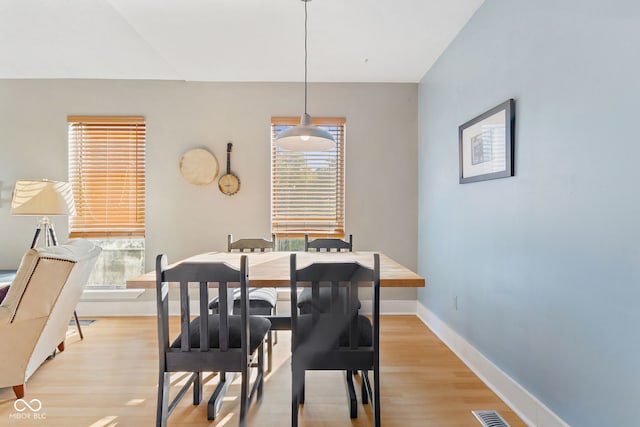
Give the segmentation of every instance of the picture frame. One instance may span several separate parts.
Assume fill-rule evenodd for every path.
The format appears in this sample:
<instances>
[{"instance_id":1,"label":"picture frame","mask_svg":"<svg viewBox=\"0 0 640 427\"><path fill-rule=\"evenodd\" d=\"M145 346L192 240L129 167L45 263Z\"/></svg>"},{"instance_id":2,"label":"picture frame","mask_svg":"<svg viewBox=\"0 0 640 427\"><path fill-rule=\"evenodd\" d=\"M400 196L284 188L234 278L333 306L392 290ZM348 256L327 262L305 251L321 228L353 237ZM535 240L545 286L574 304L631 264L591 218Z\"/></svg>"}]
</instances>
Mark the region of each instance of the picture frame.
<instances>
[{"instance_id":1,"label":"picture frame","mask_svg":"<svg viewBox=\"0 0 640 427\"><path fill-rule=\"evenodd\" d=\"M459 183L461 184L514 176L514 162L515 140L514 136L515 124L515 99L510 99L459 126Z\"/></svg>"}]
</instances>

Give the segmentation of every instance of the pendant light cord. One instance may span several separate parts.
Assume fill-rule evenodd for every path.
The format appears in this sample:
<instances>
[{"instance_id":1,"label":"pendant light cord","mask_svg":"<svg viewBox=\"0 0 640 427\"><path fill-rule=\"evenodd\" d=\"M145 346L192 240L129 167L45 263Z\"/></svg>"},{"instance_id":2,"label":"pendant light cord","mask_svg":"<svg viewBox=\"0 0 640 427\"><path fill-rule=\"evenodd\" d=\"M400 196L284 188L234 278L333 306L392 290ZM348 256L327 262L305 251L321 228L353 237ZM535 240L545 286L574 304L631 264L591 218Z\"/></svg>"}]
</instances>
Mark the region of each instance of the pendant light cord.
<instances>
[{"instance_id":1,"label":"pendant light cord","mask_svg":"<svg viewBox=\"0 0 640 427\"><path fill-rule=\"evenodd\" d=\"M307 2L310 0L303 0L305 7L305 30L304 35L305 33L304 40L304 59L305 63L304 74L304 107L305 117L307 114L307 21L308 17L307 10Z\"/></svg>"}]
</instances>

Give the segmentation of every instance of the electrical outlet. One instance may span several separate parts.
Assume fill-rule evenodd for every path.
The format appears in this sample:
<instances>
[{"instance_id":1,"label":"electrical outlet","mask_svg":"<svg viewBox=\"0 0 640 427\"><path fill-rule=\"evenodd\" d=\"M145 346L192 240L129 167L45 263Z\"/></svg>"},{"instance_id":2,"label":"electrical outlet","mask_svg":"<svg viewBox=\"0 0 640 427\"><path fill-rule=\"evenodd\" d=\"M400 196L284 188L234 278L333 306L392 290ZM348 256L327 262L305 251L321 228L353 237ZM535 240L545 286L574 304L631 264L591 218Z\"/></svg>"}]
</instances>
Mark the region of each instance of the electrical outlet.
<instances>
[{"instance_id":1,"label":"electrical outlet","mask_svg":"<svg viewBox=\"0 0 640 427\"><path fill-rule=\"evenodd\" d=\"M458 295L454 296L453 301L453 307L456 312L458 309L458 296L456 296Z\"/></svg>"}]
</instances>

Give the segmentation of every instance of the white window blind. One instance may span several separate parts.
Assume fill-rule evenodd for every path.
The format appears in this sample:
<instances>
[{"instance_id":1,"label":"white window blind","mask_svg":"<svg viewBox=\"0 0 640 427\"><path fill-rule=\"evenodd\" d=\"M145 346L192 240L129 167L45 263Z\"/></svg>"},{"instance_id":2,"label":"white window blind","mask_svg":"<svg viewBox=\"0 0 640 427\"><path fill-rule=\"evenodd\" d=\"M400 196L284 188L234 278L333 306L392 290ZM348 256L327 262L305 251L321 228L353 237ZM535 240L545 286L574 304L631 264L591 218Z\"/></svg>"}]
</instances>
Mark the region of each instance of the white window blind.
<instances>
[{"instance_id":1,"label":"white window blind","mask_svg":"<svg viewBox=\"0 0 640 427\"><path fill-rule=\"evenodd\" d=\"M272 118L272 182L271 215L272 233L281 238L294 238L309 234L313 237L344 237L345 209L344 148L345 118L313 118L313 124L323 127L333 134L337 143L334 150L315 152L292 152L275 146L274 139L281 131L299 123L299 118Z\"/></svg>"},{"instance_id":2,"label":"white window blind","mask_svg":"<svg viewBox=\"0 0 640 427\"><path fill-rule=\"evenodd\" d=\"M146 130L144 117L102 117L68 116L69 146L69 179L73 186L77 215L70 218L70 237L102 238L107 237L144 237L145 231L145 148Z\"/></svg>"}]
</instances>

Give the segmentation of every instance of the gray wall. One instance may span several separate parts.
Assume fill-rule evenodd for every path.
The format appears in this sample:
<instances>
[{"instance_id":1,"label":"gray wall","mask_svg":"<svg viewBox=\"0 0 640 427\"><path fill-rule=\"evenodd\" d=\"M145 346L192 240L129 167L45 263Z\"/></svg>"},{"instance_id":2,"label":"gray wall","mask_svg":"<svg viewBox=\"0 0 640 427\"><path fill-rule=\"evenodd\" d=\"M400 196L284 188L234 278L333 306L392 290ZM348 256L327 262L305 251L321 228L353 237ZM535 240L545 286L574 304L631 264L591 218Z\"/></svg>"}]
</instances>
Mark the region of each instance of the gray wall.
<instances>
[{"instance_id":1,"label":"gray wall","mask_svg":"<svg viewBox=\"0 0 640 427\"><path fill-rule=\"evenodd\" d=\"M635 0L596 1L574 0L487 0L419 85L419 272L427 277L428 287L418 293L421 302L572 426L638 426L640 386L640 308L640 202L638 197L640 146L638 119L640 105L640 4ZM458 184L458 125L513 96L516 100L516 177L463 185ZM458 296L457 311L452 300Z\"/></svg>"},{"instance_id":2,"label":"gray wall","mask_svg":"<svg viewBox=\"0 0 640 427\"><path fill-rule=\"evenodd\" d=\"M11 194L15 180L41 178L67 180L67 115L144 115L147 125L147 269L152 268L155 255L165 251L171 261L206 251L226 249L226 234L238 236L270 235L270 116L299 116L303 107L303 84L196 83L147 81L53 80L0 80L0 268L15 268L30 242L37 219L30 217L12 217L9 213ZM417 266L417 84L311 84L309 88L309 112L316 116L346 116L346 230L353 235L356 250L379 250L411 268ZM223 171L225 167L227 141L233 141L232 168L241 180L241 191L232 197L222 195L215 184L204 187L190 186L180 176L178 165L181 155L190 148L205 146L215 154ZM394 299L416 299L416 290L386 290L384 296ZM66 218L55 218L54 222L61 240L67 235Z\"/></svg>"}]
</instances>

